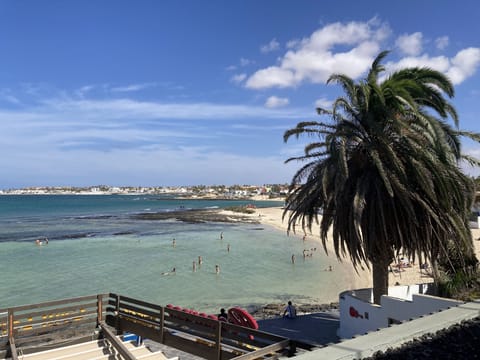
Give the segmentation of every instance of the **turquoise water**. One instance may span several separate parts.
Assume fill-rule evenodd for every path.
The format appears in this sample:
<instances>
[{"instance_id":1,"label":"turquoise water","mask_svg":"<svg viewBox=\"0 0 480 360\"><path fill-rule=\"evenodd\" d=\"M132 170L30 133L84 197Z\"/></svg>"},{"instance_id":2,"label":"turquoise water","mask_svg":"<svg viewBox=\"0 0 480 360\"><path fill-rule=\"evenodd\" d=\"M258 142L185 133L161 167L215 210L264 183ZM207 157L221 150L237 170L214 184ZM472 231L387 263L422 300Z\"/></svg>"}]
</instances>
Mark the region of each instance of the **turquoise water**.
<instances>
[{"instance_id":1,"label":"turquoise water","mask_svg":"<svg viewBox=\"0 0 480 360\"><path fill-rule=\"evenodd\" d=\"M341 291L339 277L347 276L339 270L332 272L323 270L334 262L325 256L317 243L291 236L265 225L215 223L191 224L174 221L149 221L133 219L131 215L140 212L169 211L180 208L221 208L240 203L231 201L165 200L157 197L109 196L2 196L0 202L0 308L29 303L107 292L113 292L164 305L170 303L207 312L217 312L220 307L260 305L273 302L320 303L335 301L337 294ZM33 241L40 236L49 236L49 245L36 246ZM302 251L316 247L312 257L303 260ZM255 202L256 207L272 206L271 202ZM175 274L161 275L175 267ZM291 263L291 254L296 254L296 264ZM202 255L203 263L198 266L197 257ZM215 274L215 265L219 265L221 273ZM197 262L197 269L193 271L193 261ZM171 246L175 237L176 247Z\"/></svg>"}]
</instances>

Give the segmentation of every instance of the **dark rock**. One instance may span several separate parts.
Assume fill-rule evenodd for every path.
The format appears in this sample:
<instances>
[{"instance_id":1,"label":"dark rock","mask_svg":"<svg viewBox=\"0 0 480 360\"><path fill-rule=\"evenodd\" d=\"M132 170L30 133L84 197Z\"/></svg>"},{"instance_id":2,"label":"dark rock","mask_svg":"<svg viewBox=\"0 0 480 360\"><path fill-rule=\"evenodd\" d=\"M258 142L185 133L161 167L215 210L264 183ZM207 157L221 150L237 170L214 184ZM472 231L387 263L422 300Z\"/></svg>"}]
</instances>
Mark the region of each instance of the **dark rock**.
<instances>
[{"instance_id":1,"label":"dark rock","mask_svg":"<svg viewBox=\"0 0 480 360\"><path fill-rule=\"evenodd\" d=\"M254 217L246 215L242 213L230 213L228 214L224 213L219 209L193 209L188 210L181 210L164 212L150 213L142 213L131 216L138 220L174 220L191 223L219 222L224 223L234 223L239 222L246 223L259 224L259 220Z\"/></svg>"}]
</instances>

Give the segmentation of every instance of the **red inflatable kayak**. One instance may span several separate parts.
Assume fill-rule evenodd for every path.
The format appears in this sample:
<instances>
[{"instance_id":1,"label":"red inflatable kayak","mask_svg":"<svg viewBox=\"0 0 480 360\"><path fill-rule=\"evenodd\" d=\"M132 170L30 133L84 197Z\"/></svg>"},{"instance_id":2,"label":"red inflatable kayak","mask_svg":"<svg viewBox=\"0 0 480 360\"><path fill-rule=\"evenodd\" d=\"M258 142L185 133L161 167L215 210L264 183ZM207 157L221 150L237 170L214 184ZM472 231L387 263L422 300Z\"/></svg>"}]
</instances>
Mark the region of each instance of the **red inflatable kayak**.
<instances>
[{"instance_id":1,"label":"red inflatable kayak","mask_svg":"<svg viewBox=\"0 0 480 360\"><path fill-rule=\"evenodd\" d=\"M237 325L254 329L258 329L258 325L256 320L245 310L241 308L237 307L233 307L235 308L230 308L228 311L228 320L229 322Z\"/></svg>"}]
</instances>

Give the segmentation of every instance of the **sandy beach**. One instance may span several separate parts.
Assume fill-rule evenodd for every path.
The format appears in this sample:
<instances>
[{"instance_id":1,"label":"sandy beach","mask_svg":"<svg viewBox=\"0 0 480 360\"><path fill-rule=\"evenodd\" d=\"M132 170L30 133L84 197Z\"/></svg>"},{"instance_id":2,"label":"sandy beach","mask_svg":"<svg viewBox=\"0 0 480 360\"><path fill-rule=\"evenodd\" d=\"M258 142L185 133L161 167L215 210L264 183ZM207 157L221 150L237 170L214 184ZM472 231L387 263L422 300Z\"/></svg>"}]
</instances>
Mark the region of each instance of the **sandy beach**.
<instances>
[{"instance_id":1,"label":"sandy beach","mask_svg":"<svg viewBox=\"0 0 480 360\"><path fill-rule=\"evenodd\" d=\"M345 258L341 261L336 258L333 246L333 241L327 242L328 255L335 262L334 269L342 268L348 273L352 275L344 281L345 290L352 289L366 288L372 286L372 273L367 269L355 271L349 258ZM431 282L432 278L423 274L420 270L419 264L415 263L408 267L403 268L400 272L391 272L389 276L389 284L392 286L397 283L401 285L406 285L420 283ZM255 216L258 216L261 223L272 226L283 231L287 232L287 219L282 222L283 209L279 207L272 207L270 208L260 208L256 210ZM480 240L475 240L480 238L480 229L472 229L472 234L474 242L477 258L480 258ZM307 232L306 236L310 240L317 240L321 245L319 226L314 224L311 232ZM300 225L296 230L296 234L290 233L290 236L297 237L301 242L304 235ZM323 251L323 247L319 245L320 251Z\"/></svg>"}]
</instances>

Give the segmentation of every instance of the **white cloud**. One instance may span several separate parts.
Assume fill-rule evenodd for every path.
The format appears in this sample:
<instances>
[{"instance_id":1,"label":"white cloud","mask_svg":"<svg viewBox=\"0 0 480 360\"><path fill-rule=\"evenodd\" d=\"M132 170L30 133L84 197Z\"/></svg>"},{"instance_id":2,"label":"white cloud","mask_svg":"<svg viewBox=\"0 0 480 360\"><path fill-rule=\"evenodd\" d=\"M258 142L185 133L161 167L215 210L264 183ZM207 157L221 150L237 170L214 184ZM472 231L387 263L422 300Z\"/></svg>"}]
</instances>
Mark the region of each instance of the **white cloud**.
<instances>
[{"instance_id":1,"label":"white cloud","mask_svg":"<svg viewBox=\"0 0 480 360\"><path fill-rule=\"evenodd\" d=\"M297 47L301 41L297 39L293 39L295 40L291 40L286 43L286 48L291 49Z\"/></svg>"},{"instance_id":2,"label":"white cloud","mask_svg":"<svg viewBox=\"0 0 480 360\"><path fill-rule=\"evenodd\" d=\"M444 50L449 44L449 37L447 36L443 36L441 37L440 37L435 40L435 44L438 50Z\"/></svg>"},{"instance_id":3,"label":"white cloud","mask_svg":"<svg viewBox=\"0 0 480 360\"><path fill-rule=\"evenodd\" d=\"M311 115L311 109L271 109L260 106L202 103L167 103L140 101L129 99L98 100L66 96L64 91L60 97L44 99L35 106L22 105L13 109L0 109L0 131L5 139L0 144L0 151L9 155L0 159L0 166L15 179L15 186L68 184L66 185L89 185L93 183L114 183L121 180L125 184L147 185L152 181L157 184L213 183L218 180L223 183L282 182L289 181L293 173L292 169L283 164L284 158L272 157L265 153L243 150L238 154L220 139L227 132L229 136L243 138L245 142L252 141L250 132L235 128L237 124L258 125L258 119L263 119L264 131L270 133L269 120L278 119L283 120L273 122L279 128L288 128L289 124ZM208 174L203 171L211 160L216 163L209 168ZM217 121L216 130L212 132L212 121ZM230 171L232 163L238 164L235 171ZM0 186L6 186L5 180Z\"/></svg>"},{"instance_id":4,"label":"white cloud","mask_svg":"<svg viewBox=\"0 0 480 360\"><path fill-rule=\"evenodd\" d=\"M340 73L354 78L358 78L367 71L376 55L380 52L383 46L382 42L390 33L390 28L375 18L368 22L335 23L326 25L313 33L307 38L292 41L287 44L288 51L278 60L278 64L259 69L245 80L245 87L252 89L281 88L296 87L305 82L318 83L324 83L333 73ZM387 70L392 71L407 67L428 67L444 73L449 77L456 86L475 73L480 63L480 48L471 47L461 50L452 58L445 56L431 56L427 54L422 54L423 35L419 31L412 34L406 34L397 38L396 44L403 54L408 55L399 60L387 62ZM450 40L445 36L436 39L436 46L440 49L445 48Z\"/></svg>"},{"instance_id":5,"label":"white cloud","mask_svg":"<svg viewBox=\"0 0 480 360\"><path fill-rule=\"evenodd\" d=\"M81 87L75 91L75 95L79 97L83 97L87 94L93 90L98 86L94 85L86 85Z\"/></svg>"},{"instance_id":6,"label":"white cloud","mask_svg":"<svg viewBox=\"0 0 480 360\"><path fill-rule=\"evenodd\" d=\"M20 105L21 103L21 102L18 97L14 96L9 89L1 89L0 92L0 100L3 100L9 103L16 105Z\"/></svg>"},{"instance_id":7,"label":"white cloud","mask_svg":"<svg viewBox=\"0 0 480 360\"><path fill-rule=\"evenodd\" d=\"M289 102L288 98L282 98L274 96L270 96L266 101L265 103L265 107L270 108L274 108L283 107L289 104Z\"/></svg>"},{"instance_id":8,"label":"white cloud","mask_svg":"<svg viewBox=\"0 0 480 360\"><path fill-rule=\"evenodd\" d=\"M240 74L238 74L231 77L231 81L234 83L238 84L242 82L246 79L247 75L244 73Z\"/></svg>"},{"instance_id":9,"label":"white cloud","mask_svg":"<svg viewBox=\"0 0 480 360\"><path fill-rule=\"evenodd\" d=\"M260 50L262 53L266 53L278 50L280 47L280 45L278 41L274 38L268 44L261 46Z\"/></svg>"},{"instance_id":10,"label":"white cloud","mask_svg":"<svg viewBox=\"0 0 480 360\"><path fill-rule=\"evenodd\" d=\"M245 58L241 58L240 61L240 66L244 67L249 65L253 63L253 61Z\"/></svg>"},{"instance_id":11,"label":"white cloud","mask_svg":"<svg viewBox=\"0 0 480 360\"><path fill-rule=\"evenodd\" d=\"M419 55L422 51L422 44L423 36L421 32L416 32L412 34L405 34L398 37L396 41L396 45L401 51L403 53L409 56L415 56Z\"/></svg>"},{"instance_id":12,"label":"white cloud","mask_svg":"<svg viewBox=\"0 0 480 360\"><path fill-rule=\"evenodd\" d=\"M146 186L212 184L220 182L225 184L252 183L270 183L289 182L298 164L284 164L284 158L280 156L249 155L215 151L208 147L194 146L173 147L162 145L154 145L149 147L101 152L80 149L66 152L61 152L44 146L41 151L33 152L29 149L22 149L13 156L1 159L0 163L5 172L16 174L18 178L15 183L15 187L38 185L70 185L85 186L100 183L115 185L139 185Z\"/></svg>"},{"instance_id":13,"label":"white cloud","mask_svg":"<svg viewBox=\"0 0 480 360\"><path fill-rule=\"evenodd\" d=\"M295 74L293 70L275 66L272 66L258 71L252 76L247 80L246 87L249 88L259 89L263 88L276 87L284 88L285 87L290 87L296 84L295 78Z\"/></svg>"},{"instance_id":14,"label":"white cloud","mask_svg":"<svg viewBox=\"0 0 480 360\"><path fill-rule=\"evenodd\" d=\"M266 109L262 107L244 105L204 103L174 103L139 101L128 99L98 100L77 100L60 98L43 100L44 108L31 109L33 113L41 114L45 113L54 118L63 119L68 118L93 119L101 121L128 119L147 120L156 119L154 120L164 119L168 120L177 119L189 120L196 119L220 120L237 119L256 119L260 117L270 119L277 118L296 119L310 113L301 109L281 110Z\"/></svg>"},{"instance_id":15,"label":"white cloud","mask_svg":"<svg viewBox=\"0 0 480 360\"><path fill-rule=\"evenodd\" d=\"M112 87L110 90L113 92L134 92L146 89L147 88L152 87L156 85L155 83L142 83L138 84L132 84L124 86Z\"/></svg>"},{"instance_id":16,"label":"white cloud","mask_svg":"<svg viewBox=\"0 0 480 360\"><path fill-rule=\"evenodd\" d=\"M316 108L320 108L327 109L331 107L333 103L334 102L325 98L321 98L317 100L316 99L315 104Z\"/></svg>"},{"instance_id":17,"label":"white cloud","mask_svg":"<svg viewBox=\"0 0 480 360\"><path fill-rule=\"evenodd\" d=\"M332 73L342 73L354 77L359 76L366 71L373 60L380 50L381 41L390 33L388 26L381 24L377 21L365 22L336 23L330 24L314 32L310 37L294 42L289 43L290 50L279 60L279 64L259 70L249 77L246 83L246 88L258 89L276 87L282 88L296 86L305 81L316 83L325 82ZM337 46L352 48L343 52L333 53Z\"/></svg>"},{"instance_id":18,"label":"white cloud","mask_svg":"<svg viewBox=\"0 0 480 360\"><path fill-rule=\"evenodd\" d=\"M227 71L235 71L240 67L245 67L254 63L255 62L251 60L246 58L240 58L238 66L236 65L231 65L226 68Z\"/></svg>"},{"instance_id":19,"label":"white cloud","mask_svg":"<svg viewBox=\"0 0 480 360\"><path fill-rule=\"evenodd\" d=\"M441 72L447 75L455 85L462 83L467 78L473 75L477 69L480 63L480 48L475 48L471 47L460 51L451 59L445 56L441 56L431 57L425 54L417 57L406 57L397 62L390 62L385 65L389 71L394 71L408 67L428 67Z\"/></svg>"},{"instance_id":20,"label":"white cloud","mask_svg":"<svg viewBox=\"0 0 480 360\"><path fill-rule=\"evenodd\" d=\"M448 69L447 74L450 78L454 84L458 84L462 82L467 78L473 75L477 69L480 63L480 48L468 48L460 51L457 54L451 61L451 67Z\"/></svg>"},{"instance_id":21,"label":"white cloud","mask_svg":"<svg viewBox=\"0 0 480 360\"><path fill-rule=\"evenodd\" d=\"M441 56L431 57L425 54L418 57L407 57L403 58L397 62L389 62L385 65L389 71L395 71L403 68L410 67L428 67L442 72L446 72L449 67L449 60L446 56Z\"/></svg>"}]
</instances>

